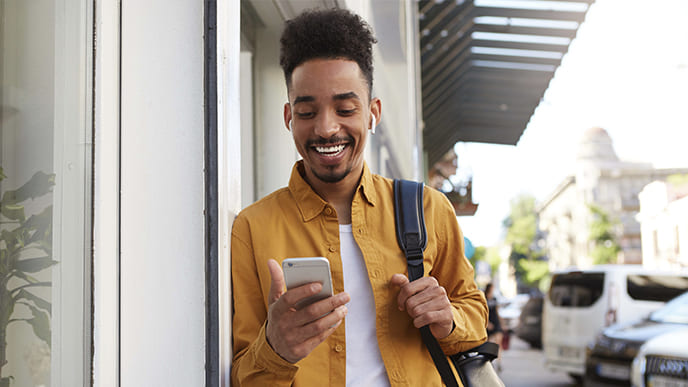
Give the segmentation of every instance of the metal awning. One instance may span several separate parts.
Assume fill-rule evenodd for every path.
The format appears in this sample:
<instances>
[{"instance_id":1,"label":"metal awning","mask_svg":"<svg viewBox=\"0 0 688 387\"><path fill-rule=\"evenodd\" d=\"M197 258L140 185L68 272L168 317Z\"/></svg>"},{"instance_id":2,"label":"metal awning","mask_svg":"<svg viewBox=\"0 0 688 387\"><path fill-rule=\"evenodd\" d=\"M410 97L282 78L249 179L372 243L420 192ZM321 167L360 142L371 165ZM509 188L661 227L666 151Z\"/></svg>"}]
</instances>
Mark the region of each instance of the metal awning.
<instances>
[{"instance_id":1,"label":"metal awning","mask_svg":"<svg viewBox=\"0 0 688 387\"><path fill-rule=\"evenodd\" d=\"M458 141L516 145L518 141L576 33L590 5L595 0L420 0L419 13L422 94L424 128L424 147L428 155L428 165L433 165Z\"/></svg>"}]
</instances>

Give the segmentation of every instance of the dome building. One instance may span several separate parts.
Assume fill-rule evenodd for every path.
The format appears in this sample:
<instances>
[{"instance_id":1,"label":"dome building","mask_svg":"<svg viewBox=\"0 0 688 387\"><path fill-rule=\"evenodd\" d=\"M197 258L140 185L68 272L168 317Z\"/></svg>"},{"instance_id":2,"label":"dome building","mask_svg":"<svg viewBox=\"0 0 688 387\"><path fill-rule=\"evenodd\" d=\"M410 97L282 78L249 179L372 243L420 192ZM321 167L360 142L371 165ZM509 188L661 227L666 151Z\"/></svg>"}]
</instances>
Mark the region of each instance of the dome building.
<instances>
[{"instance_id":1,"label":"dome building","mask_svg":"<svg viewBox=\"0 0 688 387\"><path fill-rule=\"evenodd\" d=\"M688 168L655 169L650 163L631 162L620 160L613 148L613 141L604 128L594 127L585 131L578 146L574 173L566 177L545 201L538 206L539 227L547 236L546 238L551 270L573 266L584 268L593 265L592 251L596 245L590 239L590 228L594 217L590 206L597 207L606 213L614 225L613 234L620 249L616 263L642 264L641 239L640 226L636 218L640 208L638 197L644 186L655 180L664 180L670 175L680 173L688 173Z\"/></svg>"}]
</instances>

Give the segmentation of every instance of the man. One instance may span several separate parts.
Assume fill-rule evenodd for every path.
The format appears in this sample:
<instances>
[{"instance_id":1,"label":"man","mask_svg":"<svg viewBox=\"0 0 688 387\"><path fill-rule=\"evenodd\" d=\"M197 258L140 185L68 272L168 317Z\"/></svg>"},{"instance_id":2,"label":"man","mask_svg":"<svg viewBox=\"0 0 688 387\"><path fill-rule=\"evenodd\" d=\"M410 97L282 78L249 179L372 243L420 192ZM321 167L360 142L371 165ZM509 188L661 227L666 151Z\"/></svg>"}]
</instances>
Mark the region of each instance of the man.
<instances>
[{"instance_id":1,"label":"man","mask_svg":"<svg viewBox=\"0 0 688 387\"><path fill-rule=\"evenodd\" d=\"M288 100L284 107L284 121L303 160L295 164L288 186L275 192L242 211L234 222L231 242L234 313L232 382L237 385L352 386L440 386L442 381L420 337L419 327L428 325L446 353L455 353L485 342L487 310L485 300L473 281L473 270L463 253L463 240L452 206L440 192L426 187L423 195L428 238L425 260L425 277L409 284L406 274L406 260L396 241L391 180L371 174L362 157L369 131L381 117L381 100L372 97L372 44L376 42L366 22L345 10L309 11L288 22L281 40L281 63L287 84ZM280 262L289 257L326 257L330 262L335 295L297 311L296 302L321 290L318 282L286 291Z\"/></svg>"}]
</instances>

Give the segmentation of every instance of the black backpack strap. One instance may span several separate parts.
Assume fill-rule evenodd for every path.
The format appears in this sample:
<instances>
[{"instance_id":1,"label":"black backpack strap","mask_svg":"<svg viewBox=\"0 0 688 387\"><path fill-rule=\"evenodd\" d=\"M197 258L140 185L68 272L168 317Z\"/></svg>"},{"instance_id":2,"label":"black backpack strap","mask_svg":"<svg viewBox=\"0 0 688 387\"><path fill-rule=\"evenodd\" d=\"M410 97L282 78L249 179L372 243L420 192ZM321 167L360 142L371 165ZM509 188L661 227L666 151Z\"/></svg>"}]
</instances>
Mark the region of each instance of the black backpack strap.
<instances>
[{"instance_id":1,"label":"black backpack strap","mask_svg":"<svg viewBox=\"0 0 688 387\"><path fill-rule=\"evenodd\" d=\"M410 282L423 277L424 272L423 265L423 252L427 243L427 237L423 212L423 183L404 180L394 180L394 197L396 228L398 242L407 259L409 278ZM446 356L427 325L420 328L421 336L445 385L449 387L459 387Z\"/></svg>"},{"instance_id":2,"label":"black backpack strap","mask_svg":"<svg viewBox=\"0 0 688 387\"><path fill-rule=\"evenodd\" d=\"M423 252L426 247L427 239L424 217L423 206L423 183L405 180L394 180L395 215L397 236L398 242L407 259L409 274L409 279L412 281L423 277Z\"/></svg>"}]
</instances>

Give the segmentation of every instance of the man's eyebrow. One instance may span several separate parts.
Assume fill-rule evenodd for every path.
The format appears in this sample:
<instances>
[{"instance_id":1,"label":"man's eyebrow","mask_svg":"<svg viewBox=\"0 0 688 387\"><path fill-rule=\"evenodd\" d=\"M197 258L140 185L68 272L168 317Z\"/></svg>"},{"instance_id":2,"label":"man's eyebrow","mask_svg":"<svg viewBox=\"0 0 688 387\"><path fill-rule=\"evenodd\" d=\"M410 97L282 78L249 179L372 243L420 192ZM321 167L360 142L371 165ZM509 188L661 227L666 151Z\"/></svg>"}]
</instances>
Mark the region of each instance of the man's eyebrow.
<instances>
[{"instance_id":1,"label":"man's eyebrow","mask_svg":"<svg viewBox=\"0 0 688 387\"><path fill-rule=\"evenodd\" d=\"M312 96L298 96L300 97L296 97L293 103L293 105L295 105L302 102L311 102L315 101L315 98Z\"/></svg>"},{"instance_id":2,"label":"man's eyebrow","mask_svg":"<svg viewBox=\"0 0 688 387\"><path fill-rule=\"evenodd\" d=\"M333 96L333 100L341 100L354 99L358 99L360 100L359 96L354 92L346 92L348 93L337 94Z\"/></svg>"}]
</instances>

